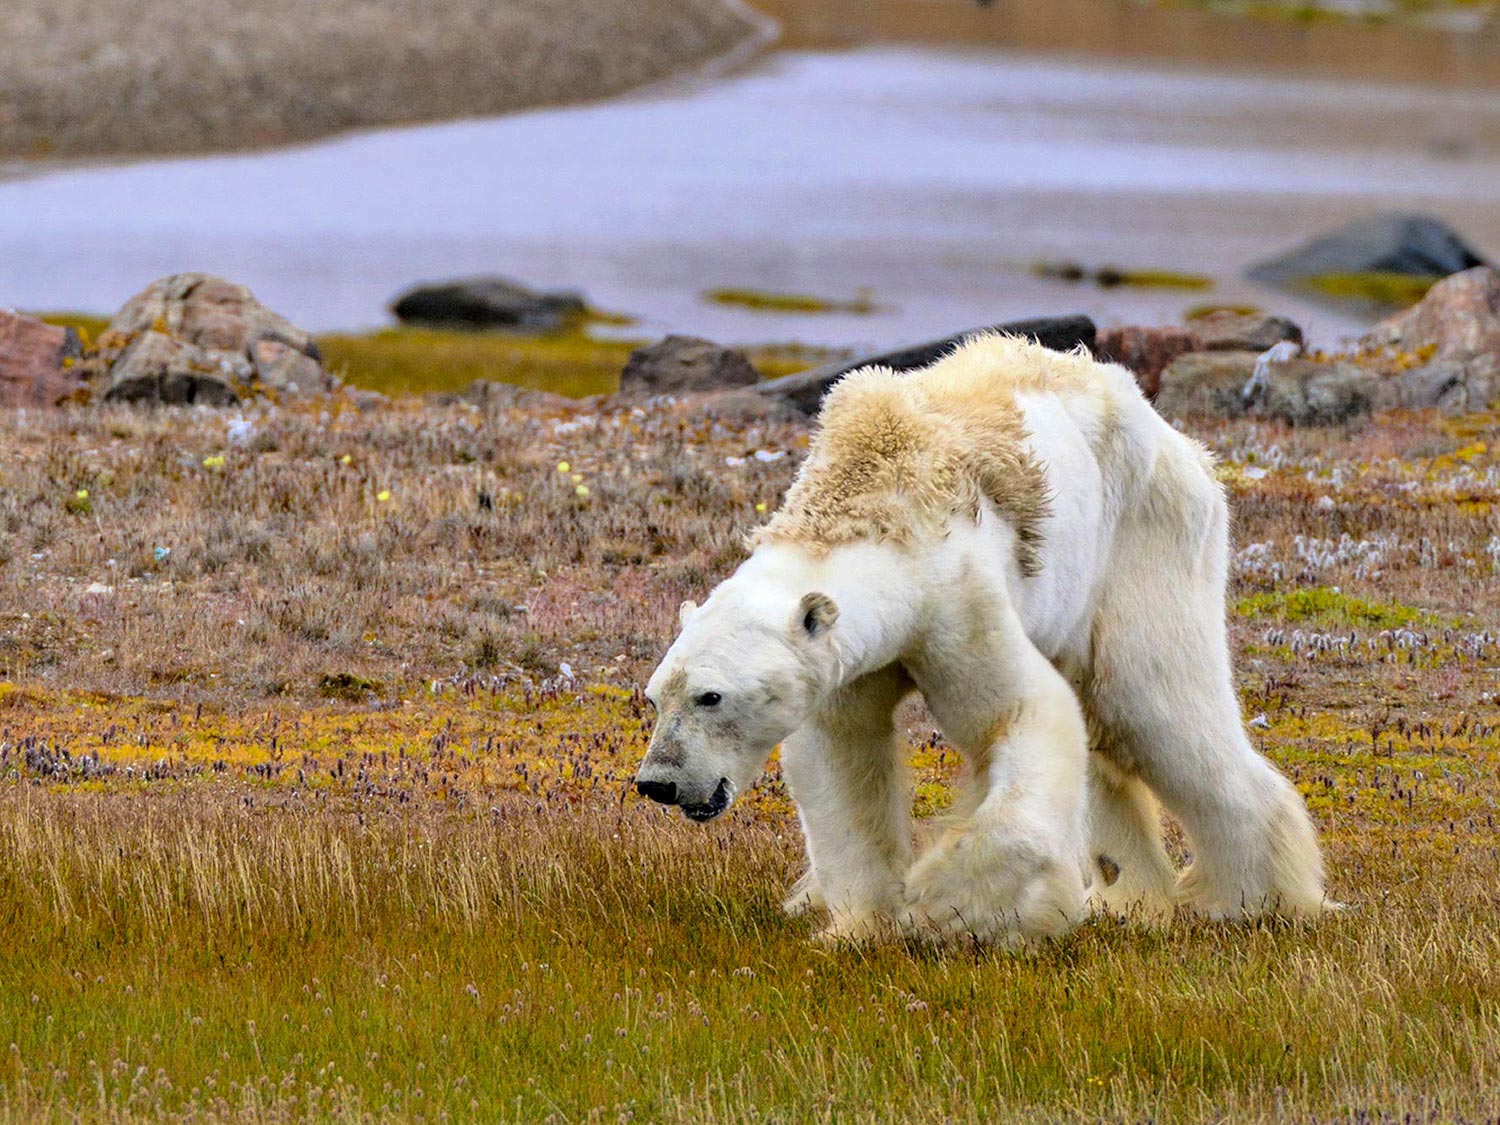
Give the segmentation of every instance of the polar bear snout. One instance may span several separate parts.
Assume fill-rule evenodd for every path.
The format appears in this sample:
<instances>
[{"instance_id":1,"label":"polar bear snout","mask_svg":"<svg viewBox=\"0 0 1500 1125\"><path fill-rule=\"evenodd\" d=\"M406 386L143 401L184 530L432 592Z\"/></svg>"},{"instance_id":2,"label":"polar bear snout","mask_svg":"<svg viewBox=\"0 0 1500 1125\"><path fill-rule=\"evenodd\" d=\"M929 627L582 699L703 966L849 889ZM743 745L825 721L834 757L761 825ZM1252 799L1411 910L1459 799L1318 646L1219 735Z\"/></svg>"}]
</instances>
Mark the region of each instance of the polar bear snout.
<instances>
[{"instance_id":1,"label":"polar bear snout","mask_svg":"<svg viewBox=\"0 0 1500 1125\"><path fill-rule=\"evenodd\" d=\"M675 782L652 780L637 780L636 789L640 795L660 804L673 805L677 803L677 787Z\"/></svg>"}]
</instances>

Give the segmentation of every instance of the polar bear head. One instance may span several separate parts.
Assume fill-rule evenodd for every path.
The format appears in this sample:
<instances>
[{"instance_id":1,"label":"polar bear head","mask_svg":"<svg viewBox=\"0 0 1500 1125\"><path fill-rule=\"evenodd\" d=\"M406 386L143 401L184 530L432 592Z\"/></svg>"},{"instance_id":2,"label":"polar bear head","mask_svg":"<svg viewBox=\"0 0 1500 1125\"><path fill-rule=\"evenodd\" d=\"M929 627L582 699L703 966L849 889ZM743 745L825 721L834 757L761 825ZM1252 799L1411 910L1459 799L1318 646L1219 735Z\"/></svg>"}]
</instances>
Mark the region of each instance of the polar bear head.
<instances>
[{"instance_id":1,"label":"polar bear head","mask_svg":"<svg viewBox=\"0 0 1500 1125\"><path fill-rule=\"evenodd\" d=\"M635 783L640 794L661 803L680 806L691 820L705 822L718 816L758 777L772 748L803 724L836 660L830 637L839 613L834 601L822 593L789 594L731 580L718 587L702 607L686 601L680 611L681 631L647 685L646 696L657 710L657 722Z\"/></svg>"}]
</instances>

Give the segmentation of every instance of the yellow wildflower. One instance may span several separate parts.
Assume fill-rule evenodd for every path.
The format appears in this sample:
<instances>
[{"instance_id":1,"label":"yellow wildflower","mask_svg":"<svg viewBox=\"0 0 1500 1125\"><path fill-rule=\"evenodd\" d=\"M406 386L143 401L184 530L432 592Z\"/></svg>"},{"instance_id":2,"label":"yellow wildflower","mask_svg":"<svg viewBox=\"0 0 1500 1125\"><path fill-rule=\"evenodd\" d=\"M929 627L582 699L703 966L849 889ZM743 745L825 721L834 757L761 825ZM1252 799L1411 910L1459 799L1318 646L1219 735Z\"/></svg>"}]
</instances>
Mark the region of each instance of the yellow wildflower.
<instances>
[{"instance_id":1,"label":"yellow wildflower","mask_svg":"<svg viewBox=\"0 0 1500 1125\"><path fill-rule=\"evenodd\" d=\"M383 489L377 493L376 497L377 501L383 503L389 501L392 495L390 489Z\"/></svg>"}]
</instances>

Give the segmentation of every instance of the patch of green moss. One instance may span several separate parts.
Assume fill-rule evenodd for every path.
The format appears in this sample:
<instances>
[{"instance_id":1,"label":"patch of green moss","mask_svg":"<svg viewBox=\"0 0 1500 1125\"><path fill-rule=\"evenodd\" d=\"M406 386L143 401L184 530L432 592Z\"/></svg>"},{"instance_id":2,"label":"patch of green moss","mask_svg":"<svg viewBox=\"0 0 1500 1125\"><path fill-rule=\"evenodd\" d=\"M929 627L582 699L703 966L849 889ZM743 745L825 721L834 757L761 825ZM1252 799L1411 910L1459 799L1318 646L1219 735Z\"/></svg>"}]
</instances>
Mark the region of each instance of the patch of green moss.
<instances>
[{"instance_id":1,"label":"patch of green moss","mask_svg":"<svg viewBox=\"0 0 1500 1125\"><path fill-rule=\"evenodd\" d=\"M867 291L861 291L851 300L837 300L803 294L781 293L745 288L716 288L702 292L703 299L714 304L739 307L755 311L803 314L825 314L840 313L858 315L870 315L879 309Z\"/></svg>"},{"instance_id":2,"label":"patch of green moss","mask_svg":"<svg viewBox=\"0 0 1500 1125\"><path fill-rule=\"evenodd\" d=\"M1417 303L1440 278L1436 276L1411 275L1384 271L1349 272L1313 275L1303 280L1301 286L1318 295L1348 301L1362 302L1390 309L1406 308Z\"/></svg>"},{"instance_id":3,"label":"patch of green moss","mask_svg":"<svg viewBox=\"0 0 1500 1125\"><path fill-rule=\"evenodd\" d=\"M101 336L109 322L109 318L97 315L73 312L40 313L38 317L46 323L75 329L84 345L89 346Z\"/></svg>"},{"instance_id":4,"label":"patch of green moss","mask_svg":"<svg viewBox=\"0 0 1500 1125\"><path fill-rule=\"evenodd\" d=\"M485 379L577 398L616 391L620 372L631 353L645 341L595 337L584 331L530 335L507 332L454 331L412 327L400 327L362 334L330 334L317 339L327 367L349 385L394 396L460 391L476 380ZM789 345L746 348L753 365L767 378L793 373L823 362L828 352Z\"/></svg>"},{"instance_id":5,"label":"patch of green moss","mask_svg":"<svg viewBox=\"0 0 1500 1125\"><path fill-rule=\"evenodd\" d=\"M1372 602L1349 596L1329 587L1309 587L1295 590L1253 594L1242 598L1236 605L1237 615L1249 617L1274 617L1290 622L1310 621L1326 625L1363 626L1380 629L1392 629L1415 624L1433 624L1437 619L1431 614L1418 608L1390 602Z\"/></svg>"},{"instance_id":6,"label":"patch of green moss","mask_svg":"<svg viewBox=\"0 0 1500 1125\"><path fill-rule=\"evenodd\" d=\"M1213 280L1207 276L1162 269L1126 269L1114 266L1104 266L1092 270L1076 262L1037 261L1031 264L1030 271L1035 276L1067 282L1092 282L1103 288L1129 287L1204 290L1213 287Z\"/></svg>"},{"instance_id":7,"label":"patch of green moss","mask_svg":"<svg viewBox=\"0 0 1500 1125\"><path fill-rule=\"evenodd\" d=\"M1205 303L1191 306L1183 312L1183 319L1188 322L1205 318L1217 314L1230 314L1244 316L1260 314L1263 310L1257 306L1246 304L1227 304Z\"/></svg>"}]
</instances>

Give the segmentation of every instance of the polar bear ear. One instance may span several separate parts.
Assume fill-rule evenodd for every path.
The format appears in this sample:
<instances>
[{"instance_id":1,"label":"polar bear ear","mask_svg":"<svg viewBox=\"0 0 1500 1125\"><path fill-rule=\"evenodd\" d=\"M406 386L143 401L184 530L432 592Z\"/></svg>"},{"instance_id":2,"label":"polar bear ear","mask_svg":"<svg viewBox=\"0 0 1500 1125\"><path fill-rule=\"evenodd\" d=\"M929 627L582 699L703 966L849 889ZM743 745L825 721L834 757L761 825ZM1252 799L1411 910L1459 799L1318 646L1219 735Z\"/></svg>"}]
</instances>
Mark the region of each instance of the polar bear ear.
<instances>
[{"instance_id":1,"label":"polar bear ear","mask_svg":"<svg viewBox=\"0 0 1500 1125\"><path fill-rule=\"evenodd\" d=\"M698 604L691 600L684 600L679 607L679 627L685 627L690 617L698 608Z\"/></svg>"},{"instance_id":2,"label":"polar bear ear","mask_svg":"<svg viewBox=\"0 0 1500 1125\"><path fill-rule=\"evenodd\" d=\"M799 604L794 630L799 630L807 636L819 636L832 626L837 620L839 613L836 603L826 595L815 591L804 595Z\"/></svg>"}]
</instances>

